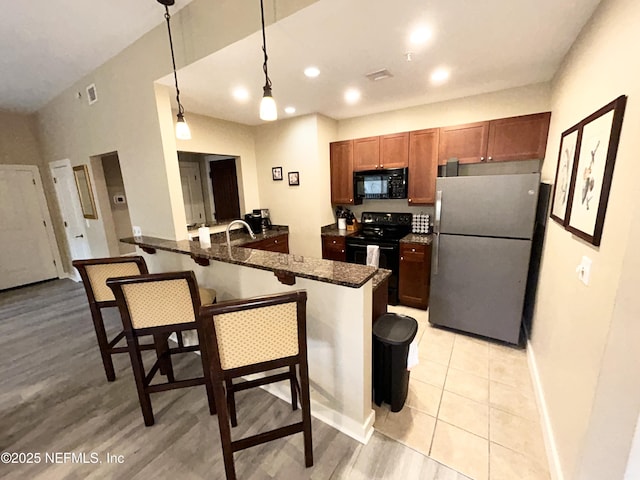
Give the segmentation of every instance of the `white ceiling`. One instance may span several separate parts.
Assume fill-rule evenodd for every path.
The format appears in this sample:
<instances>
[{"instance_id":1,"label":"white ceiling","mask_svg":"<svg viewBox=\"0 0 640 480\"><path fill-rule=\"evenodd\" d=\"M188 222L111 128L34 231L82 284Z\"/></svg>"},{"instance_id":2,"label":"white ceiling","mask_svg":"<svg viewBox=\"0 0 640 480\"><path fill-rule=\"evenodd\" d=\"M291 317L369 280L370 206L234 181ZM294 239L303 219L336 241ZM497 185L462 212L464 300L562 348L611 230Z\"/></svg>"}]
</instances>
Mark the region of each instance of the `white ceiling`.
<instances>
[{"instance_id":1,"label":"white ceiling","mask_svg":"<svg viewBox=\"0 0 640 480\"><path fill-rule=\"evenodd\" d=\"M296 116L316 112L338 119L433 102L550 80L568 49L600 0L353 0L322 0L267 28L269 70L280 118L285 118L284 106L296 106ZM80 78L93 70L164 20L162 6L154 0L15 0L3 4L3 24L0 30L0 108L32 113ZM258 124L258 107L264 81L262 70L261 33L256 33L179 71L181 98L187 114L194 112L251 125ZM427 24L433 31L433 37L425 46L411 46L408 40L411 28ZM428 78L436 66L447 66L451 71L451 78L445 85L433 86ZM346 105L342 96L347 87L358 87L363 97L357 105ZM376 82L369 81L364 75L383 68L388 68L394 77ZM237 86L245 86L251 98L243 105L232 98L231 91ZM313 80L303 76L302 69L312 64L320 67L321 75ZM177 0L174 12L192 0ZM406 62L404 54L413 51L413 62ZM160 81L173 86L172 74ZM256 0L256 18L260 14Z\"/></svg>"},{"instance_id":2,"label":"white ceiling","mask_svg":"<svg viewBox=\"0 0 640 480\"><path fill-rule=\"evenodd\" d=\"M158 24L164 22L164 6L153 0L8 0L2 2L2 17L0 31L0 109L29 113L37 110L72 84L104 63ZM175 6L170 7L172 14L193 0L177 0Z\"/></svg>"},{"instance_id":3,"label":"white ceiling","mask_svg":"<svg viewBox=\"0 0 640 480\"><path fill-rule=\"evenodd\" d=\"M269 75L273 83L273 95L278 105L280 118L285 118L284 107L291 105L297 109L295 116L317 112L336 119L341 119L551 80L576 37L601 0L380 0L322 0L267 28L267 44L269 56ZM262 71L261 32L256 33L179 71L181 99L187 113L194 112L250 125L259 124L258 112L264 78ZM422 46L412 46L409 41L410 31L418 25L427 25L434 31L431 41ZM451 78L446 84L435 86L430 83L431 72L440 65L451 69ZM358 105L347 105L342 97L348 86L362 90L362 97ZM242 85L250 92L251 97L244 105L232 98L231 90ZM373 82L363 75L385 68L393 74L392 78ZM322 73L315 79L305 78L302 70L310 64L319 67ZM161 82L173 86L173 76L166 76ZM409 51L414 52L413 61L407 62L404 55Z\"/></svg>"}]
</instances>

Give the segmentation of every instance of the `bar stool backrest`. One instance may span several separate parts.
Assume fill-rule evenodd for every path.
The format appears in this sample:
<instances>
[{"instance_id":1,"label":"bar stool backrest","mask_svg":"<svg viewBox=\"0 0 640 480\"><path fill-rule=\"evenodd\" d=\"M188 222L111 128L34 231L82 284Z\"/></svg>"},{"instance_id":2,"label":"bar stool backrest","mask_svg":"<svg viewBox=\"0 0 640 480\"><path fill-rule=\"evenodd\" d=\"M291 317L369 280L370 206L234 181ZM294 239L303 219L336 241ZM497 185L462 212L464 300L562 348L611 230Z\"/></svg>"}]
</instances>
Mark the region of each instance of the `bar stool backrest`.
<instances>
[{"instance_id":1,"label":"bar stool backrest","mask_svg":"<svg viewBox=\"0 0 640 480\"><path fill-rule=\"evenodd\" d=\"M298 355L299 350L298 329L297 302L291 302L215 315L213 319L222 371L240 367Z\"/></svg>"}]
</instances>

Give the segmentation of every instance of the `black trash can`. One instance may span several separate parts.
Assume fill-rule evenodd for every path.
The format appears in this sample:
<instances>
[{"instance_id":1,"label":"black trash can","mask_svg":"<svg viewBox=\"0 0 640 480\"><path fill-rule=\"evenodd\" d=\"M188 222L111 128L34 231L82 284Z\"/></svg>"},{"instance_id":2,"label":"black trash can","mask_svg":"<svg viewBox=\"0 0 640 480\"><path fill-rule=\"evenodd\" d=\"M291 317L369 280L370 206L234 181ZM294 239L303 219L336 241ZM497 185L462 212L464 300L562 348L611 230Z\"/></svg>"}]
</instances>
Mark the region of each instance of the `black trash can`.
<instances>
[{"instance_id":1,"label":"black trash can","mask_svg":"<svg viewBox=\"0 0 640 480\"><path fill-rule=\"evenodd\" d=\"M379 407L383 402L390 404L392 412L399 412L403 407L408 393L409 373L406 367L410 343L412 342L417 332L418 324L414 318L404 315L392 313L387 313L379 317L373 325L373 378L374 400Z\"/></svg>"}]
</instances>

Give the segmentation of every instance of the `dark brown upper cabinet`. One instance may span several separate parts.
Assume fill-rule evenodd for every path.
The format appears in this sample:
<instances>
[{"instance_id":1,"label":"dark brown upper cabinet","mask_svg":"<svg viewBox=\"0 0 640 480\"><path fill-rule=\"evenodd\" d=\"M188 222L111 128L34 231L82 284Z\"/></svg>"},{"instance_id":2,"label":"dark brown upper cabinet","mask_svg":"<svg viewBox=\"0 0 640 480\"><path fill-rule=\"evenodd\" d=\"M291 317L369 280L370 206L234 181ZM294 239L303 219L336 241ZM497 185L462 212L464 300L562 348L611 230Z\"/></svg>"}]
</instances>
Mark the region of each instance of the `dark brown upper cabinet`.
<instances>
[{"instance_id":1,"label":"dark brown upper cabinet","mask_svg":"<svg viewBox=\"0 0 640 480\"><path fill-rule=\"evenodd\" d=\"M357 139L353 140L353 170L356 171L370 170L378 168L380 155L380 147L379 136L371 137Z\"/></svg>"},{"instance_id":2,"label":"dark brown upper cabinet","mask_svg":"<svg viewBox=\"0 0 640 480\"><path fill-rule=\"evenodd\" d=\"M514 117L490 121L487 151L487 161L500 161L542 159L545 155L551 112Z\"/></svg>"},{"instance_id":3,"label":"dark brown upper cabinet","mask_svg":"<svg viewBox=\"0 0 640 480\"><path fill-rule=\"evenodd\" d=\"M402 168L407 167L408 163L409 149L409 132L400 133L380 136L380 151L379 168Z\"/></svg>"},{"instance_id":4,"label":"dark brown upper cabinet","mask_svg":"<svg viewBox=\"0 0 640 480\"><path fill-rule=\"evenodd\" d=\"M460 164L539 159L544 158L548 134L551 112L541 113L440 128L439 165L445 165L449 158L458 158Z\"/></svg>"},{"instance_id":5,"label":"dark brown upper cabinet","mask_svg":"<svg viewBox=\"0 0 640 480\"><path fill-rule=\"evenodd\" d=\"M343 141L330 143L330 166L331 188L331 203L335 205L338 204L354 204L353 185L353 164L354 140Z\"/></svg>"},{"instance_id":6,"label":"dark brown upper cabinet","mask_svg":"<svg viewBox=\"0 0 640 480\"><path fill-rule=\"evenodd\" d=\"M479 122L440 128L440 132L438 162L439 165L445 165L448 159L456 157L460 164L476 163L485 161L486 157L489 128L489 121Z\"/></svg>"},{"instance_id":7,"label":"dark brown upper cabinet","mask_svg":"<svg viewBox=\"0 0 640 480\"><path fill-rule=\"evenodd\" d=\"M410 132L409 136L408 185L408 205L434 204L435 200L435 183L437 175L439 130L435 128Z\"/></svg>"}]
</instances>

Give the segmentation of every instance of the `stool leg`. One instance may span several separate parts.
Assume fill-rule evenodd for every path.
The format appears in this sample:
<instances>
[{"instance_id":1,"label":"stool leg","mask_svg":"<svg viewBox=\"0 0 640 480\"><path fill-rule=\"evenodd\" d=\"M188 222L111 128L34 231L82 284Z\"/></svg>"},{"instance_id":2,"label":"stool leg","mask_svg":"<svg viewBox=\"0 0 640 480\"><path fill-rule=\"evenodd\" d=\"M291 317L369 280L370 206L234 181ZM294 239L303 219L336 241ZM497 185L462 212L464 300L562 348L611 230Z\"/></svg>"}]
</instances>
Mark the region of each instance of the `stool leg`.
<instances>
[{"instance_id":1,"label":"stool leg","mask_svg":"<svg viewBox=\"0 0 640 480\"><path fill-rule=\"evenodd\" d=\"M231 433L229 425L229 416L227 408L224 390L222 381L214 381L213 384L214 394L216 406L218 413L218 420L223 453L223 458L225 467L225 471L227 480L236 480L236 475L233 454L233 450L231 438Z\"/></svg>"},{"instance_id":2,"label":"stool leg","mask_svg":"<svg viewBox=\"0 0 640 480\"><path fill-rule=\"evenodd\" d=\"M132 335L127 337L127 344L131 361L139 400L145 425L150 426L154 424L154 418L151 403L150 396L144 385L144 376L145 378L144 368L137 337Z\"/></svg>"},{"instance_id":3,"label":"stool leg","mask_svg":"<svg viewBox=\"0 0 640 480\"><path fill-rule=\"evenodd\" d=\"M226 390L227 406L229 411L230 419L232 427L237 427L237 420L235 398L235 393L233 389L233 384L231 379L225 380Z\"/></svg>"},{"instance_id":4,"label":"stool leg","mask_svg":"<svg viewBox=\"0 0 640 480\"><path fill-rule=\"evenodd\" d=\"M291 402L293 411L297 410L298 406L297 395L297 378L296 369L295 365L290 365L289 369L290 377L291 398L292 398Z\"/></svg>"},{"instance_id":5,"label":"stool leg","mask_svg":"<svg viewBox=\"0 0 640 480\"><path fill-rule=\"evenodd\" d=\"M116 377L108 340L100 308L91 303L90 308L91 312L99 348L106 376L109 382L113 382Z\"/></svg>"},{"instance_id":6,"label":"stool leg","mask_svg":"<svg viewBox=\"0 0 640 480\"><path fill-rule=\"evenodd\" d=\"M157 356L160 362L160 372L166 375L169 382L174 382L175 380L171 359L169 352L169 347L168 340L169 334L154 334L154 340Z\"/></svg>"}]
</instances>

